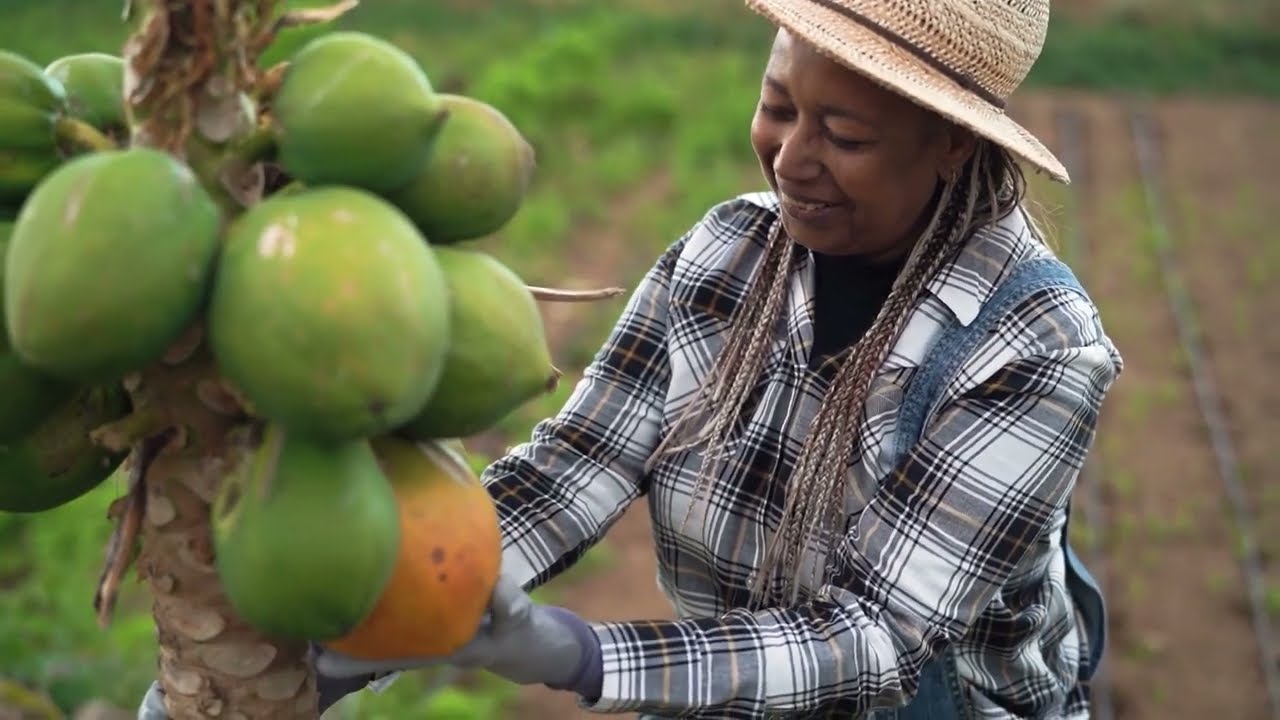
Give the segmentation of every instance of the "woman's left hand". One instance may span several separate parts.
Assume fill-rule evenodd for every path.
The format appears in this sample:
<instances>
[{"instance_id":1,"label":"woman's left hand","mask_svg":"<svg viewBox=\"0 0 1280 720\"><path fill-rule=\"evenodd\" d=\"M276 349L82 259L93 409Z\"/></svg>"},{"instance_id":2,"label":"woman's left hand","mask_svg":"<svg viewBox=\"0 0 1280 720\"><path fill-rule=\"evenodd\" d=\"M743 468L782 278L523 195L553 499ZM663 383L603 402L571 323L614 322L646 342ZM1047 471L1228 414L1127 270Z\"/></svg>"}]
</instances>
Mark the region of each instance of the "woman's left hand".
<instances>
[{"instance_id":1,"label":"woman's left hand","mask_svg":"<svg viewBox=\"0 0 1280 720\"><path fill-rule=\"evenodd\" d=\"M333 677L361 676L417 669L443 664L465 669L483 669L519 684L544 684L556 689L573 690L587 696L597 693L601 671L599 643L593 630L574 613L563 608L535 604L516 581L503 577L497 583L489 609L474 638L452 655L441 657L421 657L371 661L353 658L321 647L315 661L317 672Z\"/></svg>"}]
</instances>

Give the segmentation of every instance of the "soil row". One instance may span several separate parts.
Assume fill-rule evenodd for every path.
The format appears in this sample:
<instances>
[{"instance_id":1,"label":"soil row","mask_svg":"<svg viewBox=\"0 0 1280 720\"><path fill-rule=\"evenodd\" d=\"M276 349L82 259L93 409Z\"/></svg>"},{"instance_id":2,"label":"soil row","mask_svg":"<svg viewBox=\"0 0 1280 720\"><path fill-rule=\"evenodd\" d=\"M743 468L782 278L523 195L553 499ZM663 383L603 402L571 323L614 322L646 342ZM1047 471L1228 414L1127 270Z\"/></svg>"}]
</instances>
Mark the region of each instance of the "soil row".
<instances>
[{"instance_id":1,"label":"soil row","mask_svg":"<svg viewBox=\"0 0 1280 720\"><path fill-rule=\"evenodd\" d=\"M1128 364L1107 403L1093 463L1103 503L1103 526L1090 529L1102 539L1105 556L1100 560L1112 613L1112 643L1100 689L1111 691L1116 718L1272 718L1240 554L1241 537L1210 442L1209 429L1194 391L1186 349L1181 343L1155 251L1156 235L1146 202L1127 102L1082 96L1059 96L1037 102L1029 123L1057 149L1082 159L1073 172L1073 216L1082 244L1082 274ZM1280 354L1280 335L1261 310L1280 307L1280 295L1266 280L1280 268L1273 235L1264 226L1260 200L1280 186L1276 150L1257 141L1280 117L1280 109L1268 103L1172 100L1152 105L1154 137L1162 170L1157 184L1163 199L1159 221L1169 230L1176 272L1185 282L1204 346L1206 369L1221 395L1228 437L1245 479L1253 538L1259 542L1271 587L1280 587L1274 563L1280 540L1276 525L1277 493L1265 483L1280 470L1272 439L1277 435L1277 388L1266 371ZM1080 147L1067 147L1058 133L1064 113L1080 118Z\"/></svg>"}]
</instances>

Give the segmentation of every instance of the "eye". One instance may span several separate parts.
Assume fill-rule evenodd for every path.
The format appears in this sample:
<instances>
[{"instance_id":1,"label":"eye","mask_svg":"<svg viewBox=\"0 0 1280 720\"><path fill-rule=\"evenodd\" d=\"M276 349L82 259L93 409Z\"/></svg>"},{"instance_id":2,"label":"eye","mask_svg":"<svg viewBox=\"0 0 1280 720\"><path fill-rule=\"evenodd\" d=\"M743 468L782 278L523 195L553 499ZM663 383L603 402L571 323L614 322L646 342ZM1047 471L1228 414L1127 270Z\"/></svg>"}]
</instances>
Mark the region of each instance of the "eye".
<instances>
[{"instance_id":1,"label":"eye","mask_svg":"<svg viewBox=\"0 0 1280 720\"><path fill-rule=\"evenodd\" d=\"M794 115L794 111L787 107L769 104L762 101L758 107L761 113L775 120L784 121L791 119Z\"/></svg>"},{"instance_id":2,"label":"eye","mask_svg":"<svg viewBox=\"0 0 1280 720\"><path fill-rule=\"evenodd\" d=\"M872 144L871 142L863 140L858 140L840 137L835 135L828 131L827 134L828 139L835 147L845 150L857 150L862 149Z\"/></svg>"}]
</instances>

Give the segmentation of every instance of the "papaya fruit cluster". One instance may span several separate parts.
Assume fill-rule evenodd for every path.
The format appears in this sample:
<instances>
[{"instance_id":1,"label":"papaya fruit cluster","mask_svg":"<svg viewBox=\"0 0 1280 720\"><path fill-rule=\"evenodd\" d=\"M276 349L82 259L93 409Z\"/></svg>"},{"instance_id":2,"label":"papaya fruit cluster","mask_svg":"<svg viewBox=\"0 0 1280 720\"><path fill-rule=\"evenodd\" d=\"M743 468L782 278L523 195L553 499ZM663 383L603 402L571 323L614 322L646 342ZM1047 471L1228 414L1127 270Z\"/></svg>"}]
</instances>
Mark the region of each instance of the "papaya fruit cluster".
<instances>
[{"instance_id":1,"label":"papaya fruit cluster","mask_svg":"<svg viewBox=\"0 0 1280 720\"><path fill-rule=\"evenodd\" d=\"M253 421L241 428L247 449L225 478L211 511L219 579L238 613L268 634L328 642L355 655L374 657L451 652L475 631L496 578L501 551L495 509L456 439L480 433L557 382L535 297L519 276L495 257L465 244L494 233L513 219L529 189L535 165L534 149L500 110L473 97L437 92L423 67L404 51L375 35L333 30L310 40L290 57L269 97L236 98L254 142L193 134L186 158L131 141L137 124L124 97L129 78L121 58L102 54L70 56L43 68L16 54L0 50L0 208L6 213L0 244L0 511L39 511L79 497L119 468L122 460L90 442L89 430L131 412L123 378L156 362L194 325L201 325L217 370ZM250 201L230 203L218 169L251 144L284 178ZM104 147L76 146L74 130L88 126L111 143Z\"/></svg>"},{"instance_id":2,"label":"papaya fruit cluster","mask_svg":"<svg viewBox=\"0 0 1280 720\"><path fill-rule=\"evenodd\" d=\"M121 384L49 372L27 359L11 340L10 332L0 333L0 511L32 513L48 510L73 500L104 481L123 461L123 455L105 450L90 440L91 429L125 416L131 410L127 394ZM9 268L18 212L31 190L63 164L68 155L57 133L60 120L77 116L109 133L120 134L124 118L121 59L94 52L63 57L42 68L23 56L0 51L0 321L11 314L12 279L17 273ZM66 306L75 314L77 292Z\"/></svg>"}]
</instances>

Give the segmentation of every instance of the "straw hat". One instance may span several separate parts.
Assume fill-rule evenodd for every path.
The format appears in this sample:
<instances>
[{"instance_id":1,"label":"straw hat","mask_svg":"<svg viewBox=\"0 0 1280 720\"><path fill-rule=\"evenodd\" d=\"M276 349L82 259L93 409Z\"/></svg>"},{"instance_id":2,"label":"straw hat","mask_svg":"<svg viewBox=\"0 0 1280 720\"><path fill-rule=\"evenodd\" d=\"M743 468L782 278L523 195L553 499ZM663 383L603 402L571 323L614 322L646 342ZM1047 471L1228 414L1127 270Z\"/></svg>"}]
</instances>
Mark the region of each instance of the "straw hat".
<instances>
[{"instance_id":1,"label":"straw hat","mask_svg":"<svg viewBox=\"0 0 1280 720\"><path fill-rule=\"evenodd\" d=\"M1070 182L1066 168L1038 139L1005 114L1005 102L1023 80L1040 53L1048 27L1050 0L746 0L747 6L808 43L823 54L992 141L1061 182Z\"/></svg>"}]
</instances>

